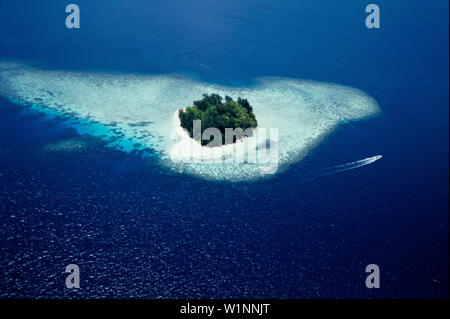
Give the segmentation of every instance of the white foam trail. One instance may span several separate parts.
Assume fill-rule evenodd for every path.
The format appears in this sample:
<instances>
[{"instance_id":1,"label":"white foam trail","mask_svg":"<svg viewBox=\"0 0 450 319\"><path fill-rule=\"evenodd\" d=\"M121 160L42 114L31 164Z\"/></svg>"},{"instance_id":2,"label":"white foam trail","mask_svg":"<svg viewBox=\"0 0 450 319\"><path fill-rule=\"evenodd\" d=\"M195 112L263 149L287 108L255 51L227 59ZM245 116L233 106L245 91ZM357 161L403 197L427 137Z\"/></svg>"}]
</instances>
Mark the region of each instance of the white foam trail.
<instances>
[{"instance_id":1,"label":"white foam trail","mask_svg":"<svg viewBox=\"0 0 450 319\"><path fill-rule=\"evenodd\" d=\"M0 61L0 94L16 102L44 111L64 115L92 124L86 132L92 135L115 140L114 147L138 144L143 148L152 148L161 160L162 164L168 166L177 172L189 173L208 179L237 181L254 179L263 177L260 164L248 163L173 163L169 156L172 147L177 141L171 139L174 128L172 119L175 111L190 104L201 97L203 93L217 93L235 98L239 96L247 98L253 105L259 128L278 128L278 167L285 168L291 163L300 159L325 136L342 122L360 119L373 115L379 111L377 102L365 93L353 88L333 84L285 78L259 78L252 87L229 87L200 82L174 76L156 75L111 74L42 70L19 63Z\"/></svg>"},{"instance_id":2,"label":"white foam trail","mask_svg":"<svg viewBox=\"0 0 450 319\"><path fill-rule=\"evenodd\" d=\"M324 169L328 171L329 172L322 173L320 176L330 175L359 168L373 163L382 158L382 155L378 155L376 156L375 156L356 161L345 164L335 166Z\"/></svg>"}]
</instances>

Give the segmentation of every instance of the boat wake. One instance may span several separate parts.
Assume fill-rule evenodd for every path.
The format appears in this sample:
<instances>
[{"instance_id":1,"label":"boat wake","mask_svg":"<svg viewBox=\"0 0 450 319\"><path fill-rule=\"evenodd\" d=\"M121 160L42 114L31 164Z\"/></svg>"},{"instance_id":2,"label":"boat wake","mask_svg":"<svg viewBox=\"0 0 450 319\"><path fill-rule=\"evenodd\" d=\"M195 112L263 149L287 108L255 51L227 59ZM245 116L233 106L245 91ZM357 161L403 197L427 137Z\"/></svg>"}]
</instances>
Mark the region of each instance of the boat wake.
<instances>
[{"instance_id":1,"label":"boat wake","mask_svg":"<svg viewBox=\"0 0 450 319\"><path fill-rule=\"evenodd\" d=\"M359 168L373 163L382 158L382 155L379 155L375 156L356 161L345 164L334 166L327 168L323 169L322 173L318 175L320 176L318 177L323 176L331 175L351 170Z\"/></svg>"}]
</instances>

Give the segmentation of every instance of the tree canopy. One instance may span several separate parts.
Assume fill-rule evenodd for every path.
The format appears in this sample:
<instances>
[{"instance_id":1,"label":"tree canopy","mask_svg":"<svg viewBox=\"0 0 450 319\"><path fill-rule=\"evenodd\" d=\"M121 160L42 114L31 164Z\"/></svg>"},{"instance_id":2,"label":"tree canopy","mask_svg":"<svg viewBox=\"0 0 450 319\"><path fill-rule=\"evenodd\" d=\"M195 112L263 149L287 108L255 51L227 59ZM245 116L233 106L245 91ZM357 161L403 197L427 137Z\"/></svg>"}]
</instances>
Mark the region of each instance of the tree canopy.
<instances>
[{"instance_id":1,"label":"tree canopy","mask_svg":"<svg viewBox=\"0 0 450 319\"><path fill-rule=\"evenodd\" d=\"M189 132L192 139L193 137L193 120L201 120L201 133L203 134L204 130L208 128L218 128L222 134L222 142L225 143L225 128L231 128L233 129L240 128L244 131L249 128L255 128L257 125L257 121L253 112L253 108L250 104L247 99L238 98L236 102L230 96L225 96L225 101L219 94L204 94L203 99L193 102L194 106L188 106L185 110L179 109L179 117L181 122L181 126ZM210 140L202 140L202 145L208 144ZM236 138L232 140L235 142Z\"/></svg>"}]
</instances>

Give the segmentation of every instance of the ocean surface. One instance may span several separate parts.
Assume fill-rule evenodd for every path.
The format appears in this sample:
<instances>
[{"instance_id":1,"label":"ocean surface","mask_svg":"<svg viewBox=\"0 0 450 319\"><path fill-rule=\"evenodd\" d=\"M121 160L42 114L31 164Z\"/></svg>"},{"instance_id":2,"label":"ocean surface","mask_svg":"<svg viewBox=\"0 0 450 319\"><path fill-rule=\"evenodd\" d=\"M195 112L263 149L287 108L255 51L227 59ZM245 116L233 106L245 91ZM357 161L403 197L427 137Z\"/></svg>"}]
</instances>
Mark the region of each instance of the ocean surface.
<instances>
[{"instance_id":1,"label":"ocean surface","mask_svg":"<svg viewBox=\"0 0 450 319\"><path fill-rule=\"evenodd\" d=\"M81 29L66 29L65 4L60 1L2 0L0 9L0 298L444 298L449 296L449 2L443 0L375 1L381 8L381 29L366 29L365 1L286 0L100 1L75 0L81 10ZM182 79L208 86L249 90L257 87L260 78L312 81L354 88L376 101L378 110L365 118L335 122L314 122L317 127L330 127L322 137L303 149L300 156L267 180L212 181L162 165L158 149L143 146L116 129L110 130L94 119L98 111L105 111L109 101L134 99L123 87L134 87L138 80L157 77ZM81 274L81 288L73 290L65 288L65 266L77 263ZM377 264L381 273L379 289L366 289L366 265ZM67 91L54 102L68 111L59 113L47 105L60 78ZM105 76L113 82L114 96L91 97L102 90ZM333 109L323 100L313 112L330 117ZM93 112L81 119L70 113L91 108ZM73 74L87 82L68 81ZM341 100L330 94L333 108ZM174 94L169 84L164 94ZM71 106L67 95L78 101Z\"/></svg>"}]
</instances>

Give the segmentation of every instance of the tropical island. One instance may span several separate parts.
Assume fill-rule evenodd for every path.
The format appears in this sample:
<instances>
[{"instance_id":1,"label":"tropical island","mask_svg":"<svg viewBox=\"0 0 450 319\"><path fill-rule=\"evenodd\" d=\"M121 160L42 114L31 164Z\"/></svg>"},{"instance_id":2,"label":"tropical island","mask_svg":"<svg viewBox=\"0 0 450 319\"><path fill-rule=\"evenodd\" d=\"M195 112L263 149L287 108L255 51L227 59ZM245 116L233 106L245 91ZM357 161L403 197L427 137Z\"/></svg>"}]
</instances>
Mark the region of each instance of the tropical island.
<instances>
[{"instance_id":1,"label":"tropical island","mask_svg":"<svg viewBox=\"0 0 450 319\"><path fill-rule=\"evenodd\" d=\"M188 131L191 138L194 138L193 123L194 120L201 120L201 135L208 128L218 128L222 134L222 144L228 143L225 139L225 129L229 128L233 129L240 128L244 131L256 128L257 122L253 109L247 99L243 99L238 97L236 102L230 96L225 96L225 101L219 94L203 94L203 99L192 102L194 105L179 110L179 117L182 128ZM207 145L211 140L201 140L201 145ZM236 142L236 136L234 136L232 143Z\"/></svg>"}]
</instances>

